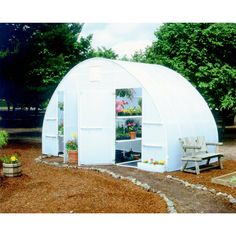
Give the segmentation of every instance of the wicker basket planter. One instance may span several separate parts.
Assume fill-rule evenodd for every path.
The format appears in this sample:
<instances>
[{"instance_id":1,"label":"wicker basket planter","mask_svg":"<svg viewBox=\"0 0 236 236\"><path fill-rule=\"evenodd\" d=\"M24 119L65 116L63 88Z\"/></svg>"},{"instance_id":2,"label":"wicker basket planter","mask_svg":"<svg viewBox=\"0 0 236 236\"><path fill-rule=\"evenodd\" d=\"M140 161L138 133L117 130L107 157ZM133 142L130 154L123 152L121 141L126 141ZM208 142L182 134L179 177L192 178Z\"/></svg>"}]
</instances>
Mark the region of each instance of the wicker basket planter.
<instances>
[{"instance_id":1,"label":"wicker basket planter","mask_svg":"<svg viewBox=\"0 0 236 236\"><path fill-rule=\"evenodd\" d=\"M19 162L17 163L10 163L12 164L3 163L3 175L7 177L12 177L21 176L22 172L21 163Z\"/></svg>"}]
</instances>

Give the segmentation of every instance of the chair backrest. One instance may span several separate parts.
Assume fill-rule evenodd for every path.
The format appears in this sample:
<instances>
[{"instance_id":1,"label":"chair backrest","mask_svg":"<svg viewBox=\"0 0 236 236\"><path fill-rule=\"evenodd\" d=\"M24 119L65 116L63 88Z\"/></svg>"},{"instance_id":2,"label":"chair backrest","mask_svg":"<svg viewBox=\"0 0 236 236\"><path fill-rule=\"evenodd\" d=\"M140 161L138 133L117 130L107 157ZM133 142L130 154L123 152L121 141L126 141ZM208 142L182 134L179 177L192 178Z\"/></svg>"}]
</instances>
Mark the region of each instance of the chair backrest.
<instances>
[{"instance_id":1,"label":"chair backrest","mask_svg":"<svg viewBox=\"0 0 236 236\"><path fill-rule=\"evenodd\" d=\"M207 147L206 143L205 138L204 136L198 136L196 140L197 146L199 146L202 148L198 150L198 153L207 153Z\"/></svg>"},{"instance_id":2,"label":"chair backrest","mask_svg":"<svg viewBox=\"0 0 236 236\"><path fill-rule=\"evenodd\" d=\"M202 136L197 136L199 137L187 137L181 138L179 139L181 144L182 149L182 153L183 157L194 156L195 154L199 154L206 153L207 151L207 146L205 140L206 139ZM201 147L197 149L185 148L186 146L195 147Z\"/></svg>"},{"instance_id":3,"label":"chair backrest","mask_svg":"<svg viewBox=\"0 0 236 236\"><path fill-rule=\"evenodd\" d=\"M192 137L183 137L185 138L181 138L179 139L181 144L182 149L182 153L183 157L192 156L194 156L195 152L196 154L196 149L189 149L184 147L187 146L194 146L195 148L196 144L196 138Z\"/></svg>"}]
</instances>

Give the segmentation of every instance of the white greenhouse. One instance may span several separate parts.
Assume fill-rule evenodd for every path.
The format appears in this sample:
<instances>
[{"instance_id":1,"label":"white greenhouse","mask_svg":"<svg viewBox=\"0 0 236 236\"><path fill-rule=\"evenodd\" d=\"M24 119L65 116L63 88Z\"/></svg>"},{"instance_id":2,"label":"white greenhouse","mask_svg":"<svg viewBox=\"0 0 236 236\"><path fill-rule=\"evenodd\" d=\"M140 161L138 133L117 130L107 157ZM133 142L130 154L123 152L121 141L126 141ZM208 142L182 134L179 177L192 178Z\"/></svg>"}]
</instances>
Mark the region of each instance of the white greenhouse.
<instances>
[{"instance_id":1,"label":"white greenhouse","mask_svg":"<svg viewBox=\"0 0 236 236\"><path fill-rule=\"evenodd\" d=\"M78 165L100 165L115 164L134 167L158 172L179 170L181 166L181 150L179 138L184 137L205 136L206 140L213 142L218 142L218 133L214 118L205 100L189 82L178 73L166 67L158 65L129 62L99 58L92 58L76 65L64 78L55 91L48 105L44 119L42 134L42 154L57 156L60 154L66 163L68 159L65 143L76 134L78 149ZM137 125L141 134L135 138L127 138L127 120ZM143 165L151 159L162 163L162 165ZM120 113L116 111L117 100L124 102ZM131 91L131 97L122 97L120 91ZM139 155L140 159L133 160L134 153ZM141 113L134 113L137 109ZM119 139L117 132L121 132Z\"/></svg>"}]
</instances>

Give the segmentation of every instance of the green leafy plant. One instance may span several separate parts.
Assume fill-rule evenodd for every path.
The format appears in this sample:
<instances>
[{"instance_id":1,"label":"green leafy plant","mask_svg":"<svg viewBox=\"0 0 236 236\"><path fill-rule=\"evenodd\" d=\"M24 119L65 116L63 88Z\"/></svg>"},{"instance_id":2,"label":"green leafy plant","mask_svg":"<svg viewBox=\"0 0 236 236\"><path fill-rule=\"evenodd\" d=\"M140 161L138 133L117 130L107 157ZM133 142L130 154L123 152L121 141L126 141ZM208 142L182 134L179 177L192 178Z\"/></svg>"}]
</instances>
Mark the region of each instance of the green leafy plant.
<instances>
[{"instance_id":1,"label":"green leafy plant","mask_svg":"<svg viewBox=\"0 0 236 236\"><path fill-rule=\"evenodd\" d=\"M63 102L59 102L58 104L58 108L63 111L64 109L64 103Z\"/></svg>"},{"instance_id":2,"label":"green leafy plant","mask_svg":"<svg viewBox=\"0 0 236 236\"><path fill-rule=\"evenodd\" d=\"M123 140L130 139L130 135L127 133L120 133L116 135L116 140Z\"/></svg>"},{"instance_id":3,"label":"green leafy plant","mask_svg":"<svg viewBox=\"0 0 236 236\"><path fill-rule=\"evenodd\" d=\"M78 146L76 140L74 139L72 140L67 141L66 146L66 148L68 151L73 150L78 150Z\"/></svg>"},{"instance_id":4,"label":"green leafy plant","mask_svg":"<svg viewBox=\"0 0 236 236\"><path fill-rule=\"evenodd\" d=\"M138 100L138 104L141 109L142 107L142 98L139 98Z\"/></svg>"},{"instance_id":5,"label":"green leafy plant","mask_svg":"<svg viewBox=\"0 0 236 236\"><path fill-rule=\"evenodd\" d=\"M8 139L8 133L7 132L2 130L1 132L0 130L0 148L6 145L7 145Z\"/></svg>"},{"instance_id":6,"label":"green leafy plant","mask_svg":"<svg viewBox=\"0 0 236 236\"><path fill-rule=\"evenodd\" d=\"M64 126L62 122L58 127L58 133L61 135L65 134L64 133Z\"/></svg>"},{"instance_id":7,"label":"green leafy plant","mask_svg":"<svg viewBox=\"0 0 236 236\"><path fill-rule=\"evenodd\" d=\"M14 164L19 162L20 161L19 158L20 154L18 153L13 153L12 155L8 156L4 156L0 158L1 162L5 163L6 164Z\"/></svg>"},{"instance_id":8,"label":"green leafy plant","mask_svg":"<svg viewBox=\"0 0 236 236\"><path fill-rule=\"evenodd\" d=\"M116 92L116 96L122 97L126 97L131 100L133 99L135 91L134 89L117 89Z\"/></svg>"},{"instance_id":9,"label":"green leafy plant","mask_svg":"<svg viewBox=\"0 0 236 236\"><path fill-rule=\"evenodd\" d=\"M136 130L136 123L129 123L127 126L129 132L135 132Z\"/></svg>"}]
</instances>

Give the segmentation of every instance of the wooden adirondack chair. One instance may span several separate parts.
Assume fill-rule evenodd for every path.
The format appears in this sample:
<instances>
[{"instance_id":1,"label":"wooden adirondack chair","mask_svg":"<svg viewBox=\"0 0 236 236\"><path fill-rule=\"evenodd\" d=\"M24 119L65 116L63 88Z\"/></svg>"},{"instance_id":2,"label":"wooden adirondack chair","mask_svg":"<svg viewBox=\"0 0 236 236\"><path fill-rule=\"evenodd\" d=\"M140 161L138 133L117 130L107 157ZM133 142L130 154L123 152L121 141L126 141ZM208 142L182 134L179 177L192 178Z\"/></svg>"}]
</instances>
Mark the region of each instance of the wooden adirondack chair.
<instances>
[{"instance_id":1,"label":"wooden adirondack chair","mask_svg":"<svg viewBox=\"0 0 236 236\"><path fill-rule=\"evenodd\" d=\"M200 174L200 170L204 170L214 168L219 168L223 169L223 165L221 159L224 155L221 153L215 152L217 153L210 153L209 154L207 146L210 145L218 146L223 144L221 143L210 143L205 142L205 138L203 137L184 137L186 138L181 138L179 139L181 144L182 149L182 153L183 155L181 159L183 163L181 170L182 171ZM215 163L210 163L211 158L218 158L218 161ZM205 160L206 160L206 164L202 166L199 166L200 161L201 162ZM194 163L196 167L188 167L186 166L190 163Z\"/></svg>"}]
</instances>

